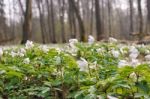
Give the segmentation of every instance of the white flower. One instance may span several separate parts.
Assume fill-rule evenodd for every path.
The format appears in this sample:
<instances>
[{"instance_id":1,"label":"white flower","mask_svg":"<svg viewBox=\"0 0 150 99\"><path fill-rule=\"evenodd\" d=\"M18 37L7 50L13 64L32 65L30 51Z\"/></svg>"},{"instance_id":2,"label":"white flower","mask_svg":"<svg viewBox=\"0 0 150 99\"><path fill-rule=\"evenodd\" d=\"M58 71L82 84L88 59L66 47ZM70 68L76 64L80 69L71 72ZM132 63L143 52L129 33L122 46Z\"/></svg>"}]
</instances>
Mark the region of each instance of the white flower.
<instances>
[{"instance_id":1,"label":"white flower","mask_svg":"<svg viewBox=\"0 0 150 99\"><path fill-rule=\"evenodd\" d=\"M114 57L117 58L118 58L120 54L119 51L113 50L111 52Z\"/></svg>"},{"instance_id":2,"label":"white flower","mask_svg":"<svg viewBox=\"0 0 150 99\"><path fill-rule=\"evenodd\" d=\"M108 99L118 99L118 98L108 95L107 98Z\"/></svg>"},{"instance_id":3,"label":"white flower","mask_svg":"<svg viewBox=\"0 0 150 99\"><path fill-rule=\"evenodd\" d=\"M88 71L88 62L83 58L81 58L81 59L77 61L77 63L80 69L80 71Z\"/></svg>"},{"instance_id":4,"label":"white flower","mask_svg":"<svg viewBox=\"0 0 150 99\"><path fill-rule=\"evenodd\" d=\"M74 48L76 43L78 43L78 40L76 39L70 39L69 42L70 47Z\"/></svg>"},{"instance_id":5,"label":"white flower","mask_svg":"<svg viewBox=\"0 0 150 99\"><path fill-rule=\"evenodd\" d=\"M150 54L150 52L147 48L145 51L145 54Z\"/></svg>"},{"instance_id":6,"label":"white flower","mask_svg":"<svg viewBox=\"0 0 150 99\"><path fill-rule=\"evenodd\" d=\"M89 35L88 38L88 42L89 44L93 44L95 40L93 36Z\"/></svg>"},{"instance_id":7,"label":"white flower","mask_svg":"<svg viewBox=\"0 0 150 99\"><path fill-rule=\"evenodd\" d=\"M129 58L132 59L136 59L137 58L139 54L137 53L131 53L130 55L129 53Z\"/></svg>"},{"instance_id":8,"label":"white flower","mask_svg":"<svg viewBox=\"0 0 150 99\"><path fill-rule=\"evenodd\" d=\"M135 67L141 64L139 60L137 59L132 59L130 63L131 66Z\"/></svg>"},{"instance_id":9,"label":"white flower","mask_svg":"<svg viewBox=\"0 0 150 99\"><path fill-rule=\"evenodd\" d=\"M100 53L105 51L105 49L103 48L99 48L95 50L99 53Z\"/></svg>"},{"instance_id":10,"label":"white flower","mask_svg":"<svg viewBox=\"0 0 150 99\"><path fill-rule=\"evenodd\" d=\"M61 53L62 49L58 48L55 48L59 55Z\"/></svg>"},{"instance_id":11,"label":"white flower","mask_svg":"<svg viewBox=\"0 0 150 99\"><path fill-rule=\"evenodd\" d=\"M25 54L26 52L26 51L23 47L22 49L21 47L20 52Z\"/></svg>"},{"instance_id":12,"label":"white flower","mask_svg":"<svg viewBox=\"0 0 150 99\"><path fill-rule=\"evenodd\" d=\"M5 71L7 70L0 70L0 75L1 75L7 72Z\"/></svg>"},{"instance_id":13,"label":"white flower","mask_svg":"<svg viewBox=\"0 0 150 99\"><path fill-rule=\"evenodd\" d=\"M119 46L121 54L122 53L123 54L127 54L128 53L126 49L129 49L125 46Z\"/></svg>"},{"instance_id":14,"label":"white flower","mask_svg":"<svg viewBox=\"0 0 150 99\"><path fill-rule=\"evenodd\" d=\"M26 45L25 43L25 48L28 49L32 48L34 45L32 41L27 40Z\"/></svg>"},{"instance_id":15,"label":"white flower","mask_svg":"<svg viewBox=\"0 0 150 99\"><path fill-rule=\"evenodd\" d=\"M134 46L131 46L129 52L132 53L139 53L138 49Z\"/></svg>"},{"instance_id":16,"label":"white flower","mask_svg":"<svg viewBox=\"0 0 150 99\"><path fill-rule=\"evenodd\" d=\"M134 72L130 74L129 77L130 78L134 80L135 82L137 78L137 76L135 72Z\"/></svg>"},{"instance_id":17,"label":"white flower","mask_svg":"<svg viewBox=\"0 0 150 99\"><path fill-rule=\"evenodd\" d=\"M96 61L94 62L90 65L91 70L92 69L96 69L97 63L97 61Z\"/></svg>"},{"instance_id":18,"label":"white flower","mask_svg":"<svg viewBox=\"0 0 150 99\"><path fill-rule=\"evenodd\" d=\"M40 49L45 53L46 53L50 50L49 49L46 45L42 45L44 46L40 46Z\"/></svg>"},{"instance_id":19,"label":"white flower","mask_svg":"<svg viewBox=\"0 0 150 99\"><path fill-rule=\"evenodd\" d=\"M11 51L10 55L13 57L17 56L17 53L13 51Z\"/></svg>"},{"instance_id":20,"label":"white flower","mask_svg":"<svg viewBox=\"0 0 150 99\"><path fill-rule=\"evenodd\" d=\"M109 42L112 43L116 43L117 41L118 40L112 37L109 37Z\"/></svg>"},{"instance_id":21,"label":"white flower","mask_svg":"<svg viewBox=\"0 0 150 99\"><path fill-rule=\"evenodd\" d=\"M24 57L24 53L18 52L17 55L21 57Z\"/></svg>"},{"instance_id":22,"label":"white flower","mask_svg":"<svg viewBox=\"0 0 150 99\"><path fill-rule=\"evenodd\" d=\"M55 56L55 60L57 65L60 65L61 63L61 57L57 56Z\"/></svg>"},{"instance_id":23,"label":"white flower","mask_svg":"<svg viewBox=\"0 0 150 99\"><path fill-rule=\"evenodd\" d=\"M125 60L120 60L118 63L118 67L121 68L121 67L128 66L129 65L127 61Z\"/></svg>"},{"instance_id":24,"label":"white flower","mask_svg":"<svg viewBox=\"0 0 150 99\"><path fill-rule=\"evenodd\" d=\"M0 58L3 54L3 50L4 49L0 48Z\"/></svg>"},{"instance_id":25,"label":"white flower","mask_svg":"<svg viewBox=\"0 0 150 99\"><path fill-rule=\"evenodd\" d=\"M130 59L136 59L138 57L139 53L139 52L137 48L134 47L136 46L131 46L129 52L131 53L129 55Z\"/></svg>"},{"instance_id":26,"label":"white flower","mask_svg":"<svg viewBox=\"0 0 150 99\"><path fill-rule=\"evenodd\" d=\"M29 64L30 63L30 59L29 58L25 58L23 61L24 64Z\"/></svg>"},{"instance_id":27,"label":"white flower","mask_svg":"<svg viewBox=\"0 0 150 99\"><path fill-rule=\"evenodd\" d=\"M150 54L148 55L146 55L145 58L146 61L150 61Z\"/></svg>"}]
</instances>

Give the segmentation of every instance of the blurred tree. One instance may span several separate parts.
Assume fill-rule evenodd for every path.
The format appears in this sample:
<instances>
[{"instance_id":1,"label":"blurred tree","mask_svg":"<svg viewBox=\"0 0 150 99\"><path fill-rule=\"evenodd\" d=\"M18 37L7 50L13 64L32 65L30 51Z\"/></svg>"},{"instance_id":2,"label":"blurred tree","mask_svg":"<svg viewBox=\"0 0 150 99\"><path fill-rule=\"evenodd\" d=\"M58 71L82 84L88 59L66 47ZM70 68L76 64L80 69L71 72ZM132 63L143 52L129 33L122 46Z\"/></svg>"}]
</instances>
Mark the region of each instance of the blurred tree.
<instances>
[{"instance_id":1,"label":"blurred tree","mask_svg":"<svg viewBox=\"0 0 150 99\"><path fill-rule=\"evenodd\" d=\"M41 29L42 39L42 43L45 44L46 42L46 38L45 40L46 36L46 32L44 20L44 16L42 12L43 12L43 9L41 7L42 0L36 0L37 5L39 12L40 25Z\"/></svg>"},{"instance_id":2,"label":"blurred tree","mask_svg":"<svg viewBox=\"0 0 150 99\"><path fill-rule=\"evenodd\" d=\"M59 14L61 26L61 32L62 42L65 43L66 42L65 35L64 21L64 17L65 5L65 0L58 0L59 6Z\"/></svg>"},{"instance_id":3,"label":"blurred tree","mask_svg":"<svg viewBox=\"0 0 150 99\"><path fill-rule=\"evenodd\" d=\"M5 15L4 8L4 0L0 0L0 35L1 39L7 39L7 33L4 32L6 32L6 28L7 28Z\"/></svg>"},{"instance_id":4,"label":"blurred tree","mask_svg":"<svg viewBox=\"0 0 150 99\"><path fill-rule=\"evenodd\" d=\"M102 35L103 32L102 31L101 21L100 8L99 0L95 0L95 12L96 22L96 26L97 36L97 40L101 40L103 38Z\"/></svg>"},{"instance_id":5,"label":"blurred tree","mask_svg":"<svg viewBox=\"0 0 150 99\"><path fill-rule=\"evenodd\" d=\"M24 19L23 28L23 32L21 44L27 43L25 42L31 38L32 21L32 0L26 0L26 6L24 14Z\"/></svg>"},{"instance_id":6,"label":"blurred tree","mask_svg":"<svg viewBox=\"0 0 150 99\"><path fill-rule=\"evenodd\" d=\"M71 38L76 38L76 33L77 35L76 31L77 33L76 29L77 30L76 26L76 22L75 13L73 11L73 7L71 2L69 1L71 0L68 0L69 6L68 11L69 25L71 36Z\"/></svg>"},{"instance_id":7,"label":"blurred tree","mask_svg":"<svg viewBox=\"0 0 150 99\"><path fill-rule=\"evenodd\" d=\"M133 8L133 0L129 0L129 4L130 14L130 33L131 35L134 31L133 24L133 13L134 15Z\"/></svg>"},{"instance_id":8,"label":"blurred tree","mask_svg":"<svg viewBox=\"0 0 150 99\"><path fill-rule=\"evenodd\" d=\"M79 29L80 35L80 39L81 41L85 41L86 39L85 34L85 30L84 26L83 21L80 14L79 9L78 9L74 0L69 0L71 5L72 5L73 9L73 11L75 14L78 21Z\"/></svg>"},{"instance_id":9,"label":"blurred tree","mask_svg":"<svg viewBox=\"0 0 150 99\"><path fill-rule=\"evenodd\" d=\"M139 28L138 33L139 31L139 39L143 39L141 38L144 37L143 28L143 18L141 4L141 0L137 0L138 10L138 18Z\"/></svg>"},{"instance_id":10,"label":"blurred tree","mask_svg":"<svg viewBox=\"0 0 150 99\"><path fill-rule=\"evenodd\" d=\"M112 0L107 0L108 4L108 27L109 33L108 31L110 38L112 36L111 27L111 7L112 9L111 4Z\"/></svg>"},{"instance_id":11,"label":"blurred tree","mask_svg":"<svg viewBox=\"0 0 150 99\"><path fill-rule=\"evenodd\" d=\"M91 10L90 23L90 34L93 35L93 18L94 14L93 16L94 10L93 12L94 6L94 0L91 0L91 9L89 10Z\"/></svg>"},{"instance_id":12,"label":"blurred tree","mask_svg":"<svg viewBox=\"0 0 150 99\"><path fill-rule=\"evenodd\" d=\"M50 5L49 0L46 0L46 4L47 14L47 19L48 27L49 37L49 41L52 42L53 40L52 26L51 21L51 16Z\"/></svg>"},{"instance_id":13,"label":"blurred tree","mask_svg":"<svg viewBox=\"0 0 150 99\"><path fill-rule=\"evenodd\" d=\"M147 16L147 31L149 35L150 33L149 34L150 31L150 0L147 0L147 13L148 11Z\"/></svg>"},{"instance_id":14,"label":"blurred tree","mask_svg":"<svg viewBox=\"0 0 150 99\"><path fill-rule=\"evenodd\" d=\"M53 43L57 43L55 33L56 33L55 30L55 24L54 13L53 0L50 0L50 6L51 12L50 10L51 14L51 18L52 28L51 27L53 35L52 36L53 40L52 41Z\"/></svg>"}]
</instances>

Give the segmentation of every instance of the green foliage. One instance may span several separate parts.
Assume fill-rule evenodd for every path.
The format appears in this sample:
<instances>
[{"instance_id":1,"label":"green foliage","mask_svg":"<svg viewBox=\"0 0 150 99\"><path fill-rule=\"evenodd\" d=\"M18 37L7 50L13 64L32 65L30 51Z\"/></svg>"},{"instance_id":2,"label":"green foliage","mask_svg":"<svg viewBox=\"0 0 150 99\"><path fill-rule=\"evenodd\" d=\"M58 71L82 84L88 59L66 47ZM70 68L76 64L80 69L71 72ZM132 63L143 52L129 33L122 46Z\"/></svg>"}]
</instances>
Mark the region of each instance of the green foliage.
<instances>
[{"instance_id":1,"label":"green foliage","mask_svg":"<svg viewBox=\"0 0 150 99\"><path fill-rule=\"evenodd\" d=\"M46 53L42 50L36 45L29 49L25 49L26 51L23 56L17 56L12 57L11 51L18 52L20 48L14 50L9 50L4 50L4 54L0 59L0 97L5 97L13 99L58 99L56 98L63 99L61 98L68 99L66 98L75 99L96 99L99 97L106 99L109 96L116 97L120 99L129 98L138 98L142 99L149 98L150 92L150 74L149 76L150 69L150 65L147 63L140 64L135 67L131 66L125 66L121 68L118 67L118 63L120 59L124 59L122 58L126 55L122 54L117 58L112 55L111 50L119 50L116 44L111 43L89 44L79 43L76 45L77 51L77 55L75 56L66 51L60 50L56 48L50 48ZM88 71L80 71L80 67L78 65L78 60L83 57L88 63ZM27 58L29 58L29 63L23 61ZM102 49L99 53L98 49Z\"/></svg>"}]
</instances>

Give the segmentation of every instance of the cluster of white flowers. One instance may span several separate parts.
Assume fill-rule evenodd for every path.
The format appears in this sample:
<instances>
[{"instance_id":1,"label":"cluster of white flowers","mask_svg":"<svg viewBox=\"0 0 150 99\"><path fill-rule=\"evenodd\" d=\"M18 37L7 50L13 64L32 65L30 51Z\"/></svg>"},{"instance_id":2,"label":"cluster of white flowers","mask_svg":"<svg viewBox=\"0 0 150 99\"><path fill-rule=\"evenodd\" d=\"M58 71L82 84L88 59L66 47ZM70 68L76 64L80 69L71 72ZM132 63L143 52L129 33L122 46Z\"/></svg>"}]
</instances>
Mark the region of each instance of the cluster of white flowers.
<instances>
[{"instance_id":1,"label":"cluster of white flowers","mask_svg":"<svg viewBox=\"0 0 150 99\"><path fill-rule=\"evenodd\" d=\"M69 41L69 45L71 48L75 48L75 44L79 43L78 42L78 40L76 39L70 39Z\"/></svg>"},{"instance_id":2,"label":"cluster of white flowers","mask_svg":"<svg viewBox=\"0 0 150 99\"><path fill-rule=\"evenodd\" d=\"M17 53L13 51L11 51L10 55L13 57L17 56Z\"/></svg>"},{"instance_id":3,"label":"cluster of white flowers","mask_svg":"<svg viewBox=\"0 0 150 99\"><path fill-rule=\"evenodd\" d=\"M112 37L109 37L109 42L112 43L117 43L118 41L118 40Z\"/></svg>"},{"instance_id":4,"label":"cluster of white flowers","mask_svg":"<svg viewBox=\"0 0 150 99\"><path fill-rule=\"evenodd\" d=\"M45 53L47 53L49 50L48 46L44 45L39 46L39 48Z\"/></svg>"},{"instance_id":5,"label":"cluster of white flowers","mask_svg":"<svg viewBox=\"0 0 150 99\"><path fill-rule=\"evenodd\" d=\"M150 54L149 54L145 56L145 60L148 61L150 61Z\"/></svg>"},{"instance_id":6,"label":"cluster of white flowers","mask_svg":"<svg viewBox=\"0 0 150 99\"><path fill-rule=\"evenodd\" d=\"M131 46L129 52L130 54L129 55L130 59L136 59L138 56L140 54L138 50L135 46Z\"/></svg>"},{"instance_id":7,"label":"cluster of white flowers","mask_svg":"<svg viewBox=\"0 0 150 99\"><path fill-rule=\"evenodd\" d=\"M102 48L98 48L95 50L99 53L101 53L105 52L105 50L102 46Z\"/></svg>"},{"instance_id":8,"label":"cluster of white flowers","mask_svg":"<svg viewBox=\"0 0 150 99\"><path fill-rule=\"evenodd\" d=\"M126 49L128 49L128 47L124 45L119 45L118 48L120 48L120 52L123 54L127 54L128 53Z\"/></svg>"},{"instance_id":9,"label":"cluster of white flowers","mask_svg":"<svg viewBox=\"0 0 150 99\"><path fill-rule=\"evenodd\" d=\"M25 43L25 48L28 49L29 49L33 47L34 47L34 45L32 41L27 40L26 45Z\"/></svg>"},{"instance_id":10,"label":"cluster of white flowers","mask_svg":"<svg viewBox=\"0 0 150 99\"><path fill-rule=\"evenodd\" d=\"M20 57L24 57L26 53L26 50L23 48L22 48L17 52L11 51L10 55L13 57L20 56Z\"/></svg>"},{"instance_id":11,"label":"cluster of white flowers","mask_svg":"<svg viewBox=\"0 0 150 99\"><path fill-rule=\"evenodd\" d=\"M78 55L77 54L78 49L77 49L76 45L78 42L78 40L76 39L70 39L69 41L69 45L68 49L70 53L74 56Z\"/></svg>"},{"instance_id":12,"label":"cluster of white flowers","mask_svg":"<svg viewBox=\"0 0 150 99\"><path fill-rule=\"evenodd\" d=\"M91 35L89 35L88 38L88 42L89 44L93 44L95 42L95 38Z\"/></svg>"},{"instance_id":13,"label":"cluster of white flowers","mask_svg":"<svg viewBox=\"0 0 150 99\"><path fill-rule=\"evenodd\" d=\"M116 50L112 50L111 52L114 57L117 58L120 56L120 52Z\"/></svg>"},{"instance_id":14,"label":"cluster of white flowers","mask_svg":"<svg viewBox=\"0 0 150 99\"><path fill-rule=\"evenodd\" d=\"M128 66L129 65L127 61L125 60L120 60L118 63L118 67L121 68L125 66Z\"/></svg>"},{"instance_id":15,"label":"cluster of white flowers","mask_svg":"<svg viewBox=\"0 0 150 99\"><path fill-rule=\"evenodd\" d=\"M25 58L23 61L24 64L29 64L30 63L30 59L29 58Z\"/></svg>"},{"instance_id":16,"label":"cluster of white flowers","mask_svg":"<svg viewBox=\"0 0 150 99\"><path fill-rule=\"evenodd\" d=\"M141 62L137 59L132 59L130 63L131 66L134 67L135 67L141 64Z\"/></svg>"},{"instance_id":17,"label":"cluster of white flowers","mask_svg":"<svg viewBox=\"0 0 150 99\"><path fill-rule=\"evenodd\" d=\"M81 59L77 61L78 66L80 69L80 71L84 71L87 72L88 70L88 62L83 58L81 58Z\"/></svg>"}]
</instances>

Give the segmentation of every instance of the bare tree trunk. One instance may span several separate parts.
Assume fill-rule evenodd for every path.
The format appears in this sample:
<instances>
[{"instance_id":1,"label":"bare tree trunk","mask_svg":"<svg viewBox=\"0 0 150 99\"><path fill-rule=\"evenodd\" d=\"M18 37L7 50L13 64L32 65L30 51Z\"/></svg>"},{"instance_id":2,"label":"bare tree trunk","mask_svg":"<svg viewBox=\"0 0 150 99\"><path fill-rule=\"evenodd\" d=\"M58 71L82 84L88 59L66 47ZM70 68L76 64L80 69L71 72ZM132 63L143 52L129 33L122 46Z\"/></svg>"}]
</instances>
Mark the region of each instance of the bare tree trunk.
<instances>
[{"instance_id":1,"label":"bare tree trunk","mask_svg":"<svg viewBox=\"0 0 150 99\"><path fill-rule=\"evenodd\" d=\"M111 27L111 7L110 0L108 0L108 24L109 36L110 38L112 36Z\"/></svg>"},{"instance_id":2,"label":"bare tree trunk","mask_svg":"<svg viewBox=\"0 0 150 99\"><path fill-rule=\"evenodd\" d=\"M74 12L77 18L79 27L80 35L80 39L81 41L85 41L86 40L85 35L85 31L82 19L80 15L80 13L76 6L75 1L73 0L69 0L72 5L73 9Z\"/></svg>"},{"instance_id":3,"label":"bare tree trunk","mask_svg":"<svg viewBox=\"0 0 150 99\"><path fill-rule=\"evenodd\" d=\"M97 36L97 40L101 40L102 38L102 29L101 22L100 11L99 0L95 0L95 12L96 22L96 26Z\"/></svg>"},{"instance_id":4,"label":"bare tree trunk","mask_svg":"<svg viewBox=\"0 0 150 99\"><path fill-rule=\"evenodd\" d=\"M148 11L147 16L147 31L149 35L150 33L149 34L150 31L150 0L147 0L147 13Z\"/></svg>"},{"instance_id":5,"label":"bare tree trunk","mask_svg":"<svg viewBox=\"0 0 150 99\"><path fill-rule=\"evenodd\" d=\"M21 44L27 43L26 42L29 38L30 40L31 35L32 23L32 0L26 0L26 8L24 17L23 30L23 34Z\"/></svg>"},{"instance_id":6,"label":"bare tree trunk","mask_svg":"<svg viewBox=\"0 0 150 99\"><path fill-rule=\"evenodd\" d=\"M76 20L75 15L73 11L73 7L71 2L69 1L71 0L68 0L69 5L69 9L68 13L69 17L69 23L71 35L71 38L76 38Z\"/></svg>"},{"instance_id":7,"label":"bare tree trunk","mask_svg":"<svg viewBox=\"0 0 150 99\"><path fill-rule=\"evenodd\" d=\"M58 0L60 9L59 10L59 14L61 26L61 32L62 42L65 43L66 42L65 37L65 33L64 20L64 12L65 8L64 10L65 2L64 0ZM62 2L61 3L61 1L62 1Z\"/></svg>"},{"instance_id":8,"label":"bare tree trunk","mask_svg":"<svg viewBox=\"0 0 150 99\"><path fill-rule=\"evenodd\" d=\"M52 30L51 17L50 5L48 4L50 4L49 1L50 0L46 0L47 9L48 17L47 15L48 21L47 20L48 26L49 36L50 40L48 41L53 42L53 35Z\"/></svg>"},{"instance_id":9,"label":"bare tree trunk","mask_svg":"<svg viewBox=\"0 0 150 99\"><path fill-rule=\"evenodd\" d=\"M142 39L143 35L144 37L143 30L143 19L141 5L141 0L137 0L138 6L138 17L139 27L139 31L140 35L139 33L139 39Z\"/></svg>"},{"instance_id":10,"label":"bare tree trunk","mask_svg":"<svg viewBox=\"0 0 150 99\"><path fill-rule=\"evenodd\" d=\"M53 7L54 9L53 4L53 0L50 0L51 12L51 18L52 28L51 27L52 31L53 36L52 34L53 38L53 42L52 40L53 43L57 43L55 33L55 20L54 15L54 11Z\"/></svg>"},{"instance_id":11,"label":"bare tree trunk","mask_svg":"<svg viewBox=\"0 0 150 99\"><path fill-rule=\"evenodd\" d=\"M134 15L133 8L133 0L129 0L130 10L130 33L131 35L134 31L133 24L133 13Z\"/></svg>"},{"instance_id":12,"label":"bare tree trunk","mask_svg":"<svg viewBox=\"0 0 150 99\"><path fill-rule=\"evenodd\" d=\"M92 0L91 3L92 4L91 11L90 24L90 33L92 36L93 32L93 14L94 4L94 0Z\"/></svg>"},{"instance_id":13,"label":"bare tree trunk","mask_svg":"<svg viewBox=\"0 0 150 99\"><path fill-rule=\"evenodd\" d=\"M40 4L41 2L42 4L42 0L37 0L36 3L37 1L37 5L39 12L40 17L39 15L40 19L40 25L41 29L42 39L43 44L47 43L46 42L46 38L45 40L46 36L46 30L44 29L45 25L44 22L44 18Z\"/></svg>"}]
</instances>

